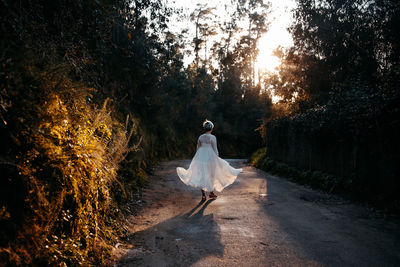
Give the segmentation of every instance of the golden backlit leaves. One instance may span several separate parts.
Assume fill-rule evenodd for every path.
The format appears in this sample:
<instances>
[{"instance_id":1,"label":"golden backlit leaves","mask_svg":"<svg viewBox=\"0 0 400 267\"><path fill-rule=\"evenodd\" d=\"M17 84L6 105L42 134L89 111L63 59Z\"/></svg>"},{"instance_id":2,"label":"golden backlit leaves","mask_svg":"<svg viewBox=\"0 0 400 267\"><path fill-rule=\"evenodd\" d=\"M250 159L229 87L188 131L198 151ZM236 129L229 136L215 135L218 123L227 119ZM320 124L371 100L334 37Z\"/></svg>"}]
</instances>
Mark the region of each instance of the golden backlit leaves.
<instances>
[{"instance_id":1,"label":"golden backlit leaves","mask_svg":"<svg viewBox=\"0 0 400 267\"><path fill-rule=\"evenodd\" d=\"M66 79L59 81L45 81L48 88L49 93L39 110L38 118L41 123L27 135L28 140L32 147L25 155L21 155L20 174L29 180L29 194L26 200L35 215L30 227L30 232L23 235L29 235L37 246L43 248L42 255L48 254L53 264L62 264L64 256L73 254L76 261L83 264L84 260L90 258L89 252L101 248L103 244L102 240L114 238L109 216L103 217L110 213L113 203L110 194L111 187L117 180L117 172L118 166L128 152L138 147L129 147L129 141L134 132L135 126L128 131L128 122L125 126L113 119L106 100L102 108L98 108L88 104L86 99L92 89L83 87L78 84L74 84ZM56 232L63 233L71 238L66 239L61 236L48 236Z\"/></svg>"}]
</instances>

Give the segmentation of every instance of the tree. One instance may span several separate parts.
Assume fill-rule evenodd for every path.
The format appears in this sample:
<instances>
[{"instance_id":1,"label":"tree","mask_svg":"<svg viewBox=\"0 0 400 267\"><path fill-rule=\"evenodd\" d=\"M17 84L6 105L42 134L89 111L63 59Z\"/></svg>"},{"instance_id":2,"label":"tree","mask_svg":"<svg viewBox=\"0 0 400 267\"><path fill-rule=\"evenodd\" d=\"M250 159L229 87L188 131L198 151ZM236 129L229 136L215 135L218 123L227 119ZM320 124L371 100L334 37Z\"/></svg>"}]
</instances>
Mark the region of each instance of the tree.
<instances>
[{"instance_id":1,"label":"tree","mask_svg":"<svg viewBox=\"0 0 400 267\"><path fill-rule=\"evenodd\" d=\"M290 53L302 58L301 68L308 74L304 75L308 80L304 87L313 101L320 102L326 101L330 90L336 84L357 76L372 83L377 82L383 70L396 62L395 56L399 53L398 45L394 43L398 35L393 29L393 24L396 19L394 14L399 14L399 5L394 1L382 1L372 2L364 0L352 1L321 1L317 2L307 0L298 2L298 6L295 12L295 22L290 28L294 41L294 47ZM381 22L385 23L388 27L382 27ZM325 77L323 81L318 81L321 76Z\"/></svg>"},{"instance_id":2,"label":"tree","mask_svg":"<svg viewBox=\"0 0 400 267\"><path fill-rule=\"evenodd\" d=\"M211 8L204 5L198 4L197 8L190 16L191 21L195 22L195 36L193 40L194 46L195 60L194 64L196 69L198 69L200 60L199 53L202 45L204 45L204 57L203 62L204 60L203 68L207 63L207 38L213 35L215 35L218 33L215 30L216 26L208 23L212 22L216 22L211 20L214 15L213 12L216 8Z\"/></svg>"}]
</instances>

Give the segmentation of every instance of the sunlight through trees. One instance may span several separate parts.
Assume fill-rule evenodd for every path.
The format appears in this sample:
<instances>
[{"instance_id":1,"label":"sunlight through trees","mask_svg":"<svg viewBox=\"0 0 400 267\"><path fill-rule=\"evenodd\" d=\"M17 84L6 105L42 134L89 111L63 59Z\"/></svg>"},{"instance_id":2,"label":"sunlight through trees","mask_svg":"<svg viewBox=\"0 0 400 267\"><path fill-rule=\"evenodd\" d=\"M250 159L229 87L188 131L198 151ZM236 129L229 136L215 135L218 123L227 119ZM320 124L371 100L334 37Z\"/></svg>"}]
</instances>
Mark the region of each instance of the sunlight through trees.
<instances>
[{"instance_id":1,"label":"sunlight through trees","mask_svg":"<svg viewBox=\"0 0 400 267\"><path fill-rule=\"evenodd\" d=\"M391 202L396 209L400 203L397 193L399 134L399 31L400 5L394 0L363 1L298 1L292 14L295 18L289 29L294 41L274 50L269 42L278 35L269 35L274 4L260 0L235 0L219 7L203 4L196 5L190 14L182 15L182 9L156 0L41 1L27 0L16 1L2 0L0 4L0 171L2 175L0 189L1 261L9 265L102 265L110 263L110 253L123 233L121 222L134 198L139 195L148 175L159 161L193 156L202 121L207 118L214 121L221 156L246 158L258 149L268 147L258 154L260 166L283 166L273 160L280 161L312 173L316 170L328 172L325 178L303 175L304 183L311 180L320 188L349 193L373 203ZM183 21L185 26L177 30L173 20ZM372 198L374 190L380 191Z\"/></svg>"}]
</instances>

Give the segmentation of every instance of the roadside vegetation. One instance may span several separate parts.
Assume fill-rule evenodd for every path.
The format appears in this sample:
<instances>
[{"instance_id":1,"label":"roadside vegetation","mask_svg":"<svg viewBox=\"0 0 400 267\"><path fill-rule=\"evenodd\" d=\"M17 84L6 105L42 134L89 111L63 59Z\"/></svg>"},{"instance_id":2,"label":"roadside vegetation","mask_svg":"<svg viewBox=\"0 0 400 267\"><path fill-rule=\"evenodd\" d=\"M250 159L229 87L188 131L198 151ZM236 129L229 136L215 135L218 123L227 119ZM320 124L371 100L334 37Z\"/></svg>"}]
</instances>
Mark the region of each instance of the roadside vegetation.
<instances>
[{"instance_id":1,"label":"roadside vegetation","mask_svg":"<svg viewBox=\"0 0 400 267\"><path fill-rule=\"evenodd\" d=\"M400 5L395 0L363 1L298 1L291 30L294 40L294 47L275 51L282 61L276 73L256 73L255 67L259 50L258 41L268 30L271 5L259 0L233 1L231 11L223 21L215 21L215 9L198 4L188 18L195 31L195 36L189 36L185 28L179 33L171 31L170 22L180 13L161 1L152 0L144 1L119 0L69 1L1 0L0 8L0 261L6 265L50 265L55 266L104 265L123 230L121 226L127 206L140 192L154 166L160 161L193 156L202 122L207 118L214 122L220 153L224 157L247 157L259 148L266 147L255 156L254 165L284 175L329 192L347 192L382 206L399 207L399 115L400 34L398 30ZM187 63L184 59L190 54L194 62ZM280 100L273 105L272 97Z\"/></svg>"},{"instance_id":2,"label":"roadside vegetation","mask_svg":"<svg viewBox=\"0 0 400 267\"><path fill-rule=\"evenodd\" d=\"M262 137L253 130L259 126L258 119L269 114L271 103L268 93L259 94L259 89L251 78L251 61L255 59L257 37L267 28L263 16L255 14L255 8L261 11L269 8L257 2L240 5L240 12L229 18L232 22L252 17L248 28L241 31L237 28L225 29L240 34L237 39L223 40L206 58L200 54L210 33L204 30L211 11L202 5L192 16L198 16L195 27L202 29L189 45L196 56L194 63L184 66L185 45L181 37L169 31L168 22L176 11L159 1L34 1L30 0L14 1L0 1L0 170L0 263L7 265L32 266L49 265L53 266L104 265L123 230L122 223L127 205L139 194L147 176L159 161L193 156L203 120L209 118L215 122L217 136L227 140L218 146L224 155L232 157L248 155L262 144Z\"/></svg>"}]
</instances>

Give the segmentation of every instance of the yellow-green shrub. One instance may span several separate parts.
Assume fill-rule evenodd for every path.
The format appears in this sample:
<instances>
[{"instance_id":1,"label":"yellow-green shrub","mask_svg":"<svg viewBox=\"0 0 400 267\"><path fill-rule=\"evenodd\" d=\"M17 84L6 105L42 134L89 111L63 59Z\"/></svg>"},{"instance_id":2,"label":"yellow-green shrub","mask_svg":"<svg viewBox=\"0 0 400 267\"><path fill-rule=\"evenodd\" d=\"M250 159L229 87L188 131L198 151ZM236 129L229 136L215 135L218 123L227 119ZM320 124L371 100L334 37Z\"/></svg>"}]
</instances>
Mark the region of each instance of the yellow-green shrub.
<instances>
[{"instance_id":1,"label":"yellow-green shrub","mask_svg":"<svg viewBox=\"0 0 400 267\"><path fill-rule=\"evenodd\" d=\"M42 263L51 265L78 264L88 265L101 262L114 238L113 225L117 225L116 205L111 196L111 187L118 183L117 176L118 166L128 152L137 148L137 146L130 146L130 139L139 142L134 122L127 119L124 126L112 116L107 99L101 108L90 102L93 90L60 75L51 75L47 73L36 73L40 81L28 102L23 102L20 120L24 127L17 135L21 148L16 160L18 168L18 175L9 179L19 179L26 189L24 198L26 210L23 217L22 227L16 227L16 240L9 240L7 247L1 248L1 258L10 264L24 265L29 264L37 265ZM2 216L4 220L17 220L11 216L6 217ZM1 208L7 213L8 209L7 204Z\"/></svg>"},{"instance_id":2,"label":"yellow-green shrub","mask_svg":"<svg viewBox=\"0 0 400 267\"><path fill-rule=\"evenodd\" d=\"M253 166L258 166L259 162L265 158L266 156L266 148L264 147L257 150L252 154L250 159L252 167Z\"/></svg>"}]
</instances>

